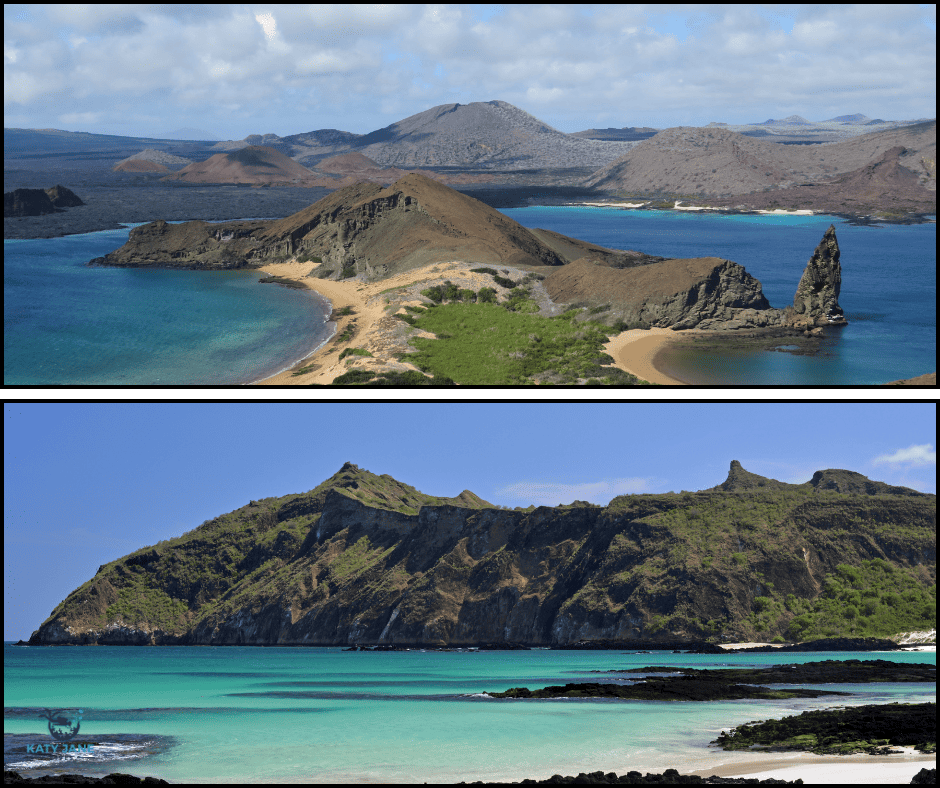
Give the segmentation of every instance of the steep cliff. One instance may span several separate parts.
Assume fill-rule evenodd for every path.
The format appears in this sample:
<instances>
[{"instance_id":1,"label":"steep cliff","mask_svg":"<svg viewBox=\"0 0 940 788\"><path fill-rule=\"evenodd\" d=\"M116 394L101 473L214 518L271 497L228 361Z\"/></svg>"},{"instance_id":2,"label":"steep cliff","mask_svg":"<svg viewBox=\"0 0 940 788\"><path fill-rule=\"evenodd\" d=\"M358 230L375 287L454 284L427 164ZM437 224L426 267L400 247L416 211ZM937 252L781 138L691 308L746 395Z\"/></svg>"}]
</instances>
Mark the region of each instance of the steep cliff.
<instances>
[{"instance_id":1,"label":"steep cliff","mask_svg":"<svg viewBox=\"0 0 940 788\"><path fill-rule=\"evenodd\" d=\"M175 538L101 566L95 576L67 597L31 637L30 644L231 644L466 643L518 641L534 644L567 644L582 638L768 638L810 621L816 604L834 594L836 573L865 571L874 558L879 578L894 572L905 585L905 598L867 601L867 612L833 625L839 634L871 630L872 622L911 605L910 629L923 628L923 602L907 593L935 583L935 497L906 489L859 486L860 474L824 470L804 485L785 485L750 474L734 463L725 485L697 493L620 496L604 507L579 502L557 508L499 509L467 491L454 498L430 497L385 475L377 476L347 463L337 474L307 493L255 501ZM850 495L832 489L852 481Z\"/></svg>"},{"instance_id":2,"label":"steep cliff","mask_svg":"<svg viewBox=\"0 0 940 788\"><path fill-rule=\"evenodd\" d=\"M632 268L618 269L597 265L585 259L552 271L543 284L553 300L566 303L610 304L620 318L629 324L644 323L659 327L717 329L765 327L780 324L782 312L772 308L763 293L760 282L736 262L710 257L687 259L668 259Z\"/></svg>"}]
</instances>

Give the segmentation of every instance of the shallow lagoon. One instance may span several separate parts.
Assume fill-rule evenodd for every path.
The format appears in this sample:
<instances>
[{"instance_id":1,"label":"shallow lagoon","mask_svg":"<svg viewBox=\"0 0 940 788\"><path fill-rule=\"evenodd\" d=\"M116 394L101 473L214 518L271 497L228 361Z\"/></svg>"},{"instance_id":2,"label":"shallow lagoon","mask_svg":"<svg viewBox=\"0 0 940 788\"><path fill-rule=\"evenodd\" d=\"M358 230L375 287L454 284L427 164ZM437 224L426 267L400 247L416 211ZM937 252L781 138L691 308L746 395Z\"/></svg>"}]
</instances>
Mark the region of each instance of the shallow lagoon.
<instances>
[{"instance_id":1,"label":"shallow lagoon","mask_svg":"<svg viewBox=\"0 0 940 788\"><path fill-rule=\"evenodd\" d=\"M120 247L127 239L130 228L54 238L4 241L4 281L5 321L4 384L65 385L179 385L242 384L272 375L304 356L318 339L331 335L325 323L330 311L329 302L310 292L257 283L262 274L256 271L180 271L87 267L87 261Z\"/></svg>"},{"instance_id":2,"label":"shallow lagoon","mask_svg":"<svg viewBox=\"0 0 940 788\"><path fill-rule=\"evenodd\" d=\"M633 654L614 651L404 652L344 652L337 648L163 647L16 647L5 645L5 734L36 734L37 741L50 741L44 721L30 712L47 707L80 707L85 710L79 737L131 732L165 738L154 754L120 762L92 763L75 757L66 764L69 771L104 773L115 770L185 782L457 782L461 780L545 778L555 773L691 770L742 757L706 746L722 730L747 721L840 704L900 701L921 702L935 698L934 684L880 684L830 687L859 693L852 698L746 702L680 703L562 699L529 701L469 697L487 690L597 679L587 672L662 664L706 667L804 662L824 659L879 658L907 662L935 662L934 653L689 655L664 652ZM7 754L7 764L23 768L22 756Z\"/></svg>"}]
</instances>

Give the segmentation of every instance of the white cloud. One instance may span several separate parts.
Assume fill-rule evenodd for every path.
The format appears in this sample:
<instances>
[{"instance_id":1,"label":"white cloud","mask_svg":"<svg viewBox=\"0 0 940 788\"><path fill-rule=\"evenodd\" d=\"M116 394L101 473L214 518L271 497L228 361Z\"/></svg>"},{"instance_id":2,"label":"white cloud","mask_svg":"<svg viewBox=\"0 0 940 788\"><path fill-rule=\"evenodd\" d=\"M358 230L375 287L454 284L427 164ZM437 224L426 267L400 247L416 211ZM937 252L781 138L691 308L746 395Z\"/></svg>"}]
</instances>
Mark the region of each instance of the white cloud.
<instances>
[{"instance_id":1,"label":"white cloud","mask_svg":"<svg viewBox=\"0 0 940 788\"><path fill-rule=\"evenodd\" d=\"M545 505L553 506L571 502L575 500L582 500L605 505L618 495L645 493L650 491L651 479L637 477L624 478L577 484L548 483L523 481L509 485L497 491L499 495L515 500L521 500L528 504Z\"/></svg>"},{"instance_id":2,"label":"white cloud","mask_svg":"<svg viewBox=\"0 0 940 788\"><path fill-rule=\"evenodd\" d=\"M908 465L916 467L922 467L936 464L936 451L932 444L924 444L922 445L913 445L896 451L892 454L879 455L871 461L873 465L887 464L892 465Z\"/></svg>"},{"instance_id":3,"label":"white cloud","mask_svg":"<svg viewBox=\"0 0 940 788\"><path fill-rule=\"evenodd\" d=\"M36 127L65 125L63 118L79 112L101 112L102 127L145 123L155 114L195 125L226 125L234 139L260 130L284 134L330 127L365 133L438 104L501 99L513 103L562 131L575 131L599 125L683 125L722 121L732 123L798 114L814 120L855 112L900 120L935 114L935 8L912 6L789 6L773 12L740 5L710 6L706 13L683 5L665 13L641 6L506 5L484 12L471 5L184 5L130 6L8 5L4 8L5 102L8 112ZM658 16L673 19L669 29L656 29ZM691 31L683 41L674 30ZM237 114L223 107L240 104Z\"/></svg>"}]
</instances>

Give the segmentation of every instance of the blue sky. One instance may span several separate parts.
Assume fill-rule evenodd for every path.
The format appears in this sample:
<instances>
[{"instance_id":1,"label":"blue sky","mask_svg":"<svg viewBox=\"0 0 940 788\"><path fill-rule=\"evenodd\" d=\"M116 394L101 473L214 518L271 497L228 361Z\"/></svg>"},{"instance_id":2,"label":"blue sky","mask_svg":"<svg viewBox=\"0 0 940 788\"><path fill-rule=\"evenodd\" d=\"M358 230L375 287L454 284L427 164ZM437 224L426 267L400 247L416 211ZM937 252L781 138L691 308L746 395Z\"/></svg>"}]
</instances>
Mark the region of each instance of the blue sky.
<instances>
[{"instance_id":1,"label":"blue sky","mask_svg":"<svg viewBox=\"0 0 940 788\"><path fill-rule=\"evenodd\" d=\"M378 474L386 473L431 495L455 496L466 488L499 505L555 504L580 499L606 504L616 494L704 489L725 480L731 459L738 459L747 470L787 482L806 482L817 469L840 468L858 471L872 478L935 493L935 407L932 403L852 404L699 404L673 403L417 404L258 404L128 404L14 403L5 405L4 639L27 638L69 592L94 575L99 565L161 540L175 537L209 519L257 499L310 490L349 461Z\"/></svg>"},{"instance_id":2,"label":"blue sky","mask_svg":"<svg viewBox=\"0 0 940 788\"><path fill-rule=\"evenodd\" d=\"M61 129L123 135L159 136L182 127L202 129L222 139L241 139L252 133L292 134L329 127L363 134L437 105L503 99L567 133L597 127L705 125L710 122L746 123L798 114L815 121L855 113L891 120L935 117L936 28L934 4L707 5L539 4L276 5L266 4L76 5L12 4L4 6L4 126Z\"/></svg>"}]
</instances>

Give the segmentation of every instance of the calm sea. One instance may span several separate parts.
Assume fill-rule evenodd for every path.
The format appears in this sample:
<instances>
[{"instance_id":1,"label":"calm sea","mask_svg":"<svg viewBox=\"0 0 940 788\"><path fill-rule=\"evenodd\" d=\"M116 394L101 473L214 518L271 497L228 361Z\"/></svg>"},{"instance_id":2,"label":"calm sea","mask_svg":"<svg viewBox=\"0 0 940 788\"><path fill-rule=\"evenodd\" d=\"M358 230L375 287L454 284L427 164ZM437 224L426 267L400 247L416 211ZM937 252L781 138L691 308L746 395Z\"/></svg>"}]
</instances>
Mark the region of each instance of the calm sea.
<instances>
[{"instance_id":1,"label":"calm sea","mask_svg":"<svg viewBox=\"0 0 940 788\"><path fill-rule=\"evenodd\" d=\"M210 272L86 267L85 263L125 244L130 228L61 237L56 239L4 240L4 384L127 384L134 385L241 384L264 378L289 366L331 334L326 322L330 309L328 301L314 294L273 285L259 285L260 272L238 271Z\"/></svg>"},{"instance_id":2,"label":"calm sea","mask_svg":"<svg viewBox=\"0 0 940 788\"><path fill-rule=\"evenodd\" d=\"M792 663L849 657L935 663L934 653L693 655L665 653L635 654L609 651L421 652L344 652L337 648L168 647L17 647L4 645L5 767L40 775L52 768L92 774L119 771L183 782L458 782L462 780L545 778L557 773L689 770L762 756L718 751L706 746L720 731L740 723L817 708L877 702L923 702L936 699L934 684L831 685L831 689L855 692L852 698L749 702L671 703L564 699L529 701L492 699L481 696L482 691L598 679L588 671L659 665L718 666ZM25 753L26 746L52 743L42 711L80 708L80 730L72 743L97 742L90 752L50 755Z\"/></svg>"},{"instance_id":3,"label":"calm sea","mask_svg":"<svg viewBox=\"0 0 940 788\"><path fill-rule=\"evenodd\" d=\"M665 354L663 370L686 382L702 384L791 384L800 385L879 384L936 370L936 224L855 226L838 217L825 215L803 216L732 215L666 211L637 211L575 206L536 206L503 211L524 226L544 228L613 248L631 249L666 257L716 256L737 262L762 283L764 293L773 307L790 305L804 268L829 225L834 223L841 252L842 278L840 301L850 325L828 328L819 353L812 357L765 351L698 352L678 349Z\"/></svg>"},{"instance_id":4,"label":"calm sea","mask_svg":"<svg viewBox=\"0 0 940 788\"><path fill-rule=\"evenodd\" d=\"M176 384L247 383L288 367L328 335L326 302L302 291L257 284L258 272L209 272L90 268L84 263L123 245L129 229L50 239L5 241L5 384ZM849 225L837 217L722 216L666 211L626 211L587 207L537 206L503 211L526 226L546 228L607 246L671 257L717 256L737 261L761 281L770 303L781 308L790 302L807 261L830 223L835 223L842 253L843 283L840 302L851 325L828 329L821 352L813 357L766 351L709 353L671 351L665 364L674 376L693 383L872 384L923 374L936 368L936 224L863 227Z\"/></svg>"}]
</instances>

